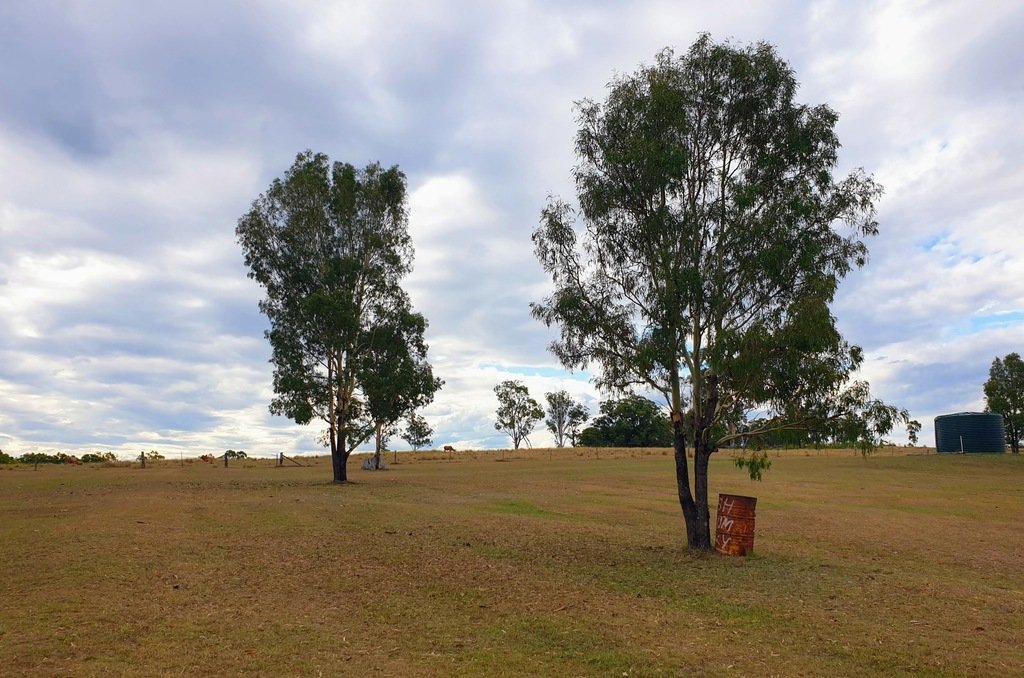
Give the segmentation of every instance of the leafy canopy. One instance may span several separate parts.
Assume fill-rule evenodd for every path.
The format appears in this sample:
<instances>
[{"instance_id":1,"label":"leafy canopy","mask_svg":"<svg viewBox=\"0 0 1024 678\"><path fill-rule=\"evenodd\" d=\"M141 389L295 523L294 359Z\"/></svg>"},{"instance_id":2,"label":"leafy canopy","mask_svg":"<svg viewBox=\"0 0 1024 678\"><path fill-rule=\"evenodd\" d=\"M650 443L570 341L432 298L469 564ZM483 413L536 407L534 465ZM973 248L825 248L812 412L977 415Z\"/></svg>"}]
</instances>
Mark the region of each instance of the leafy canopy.
<instances>
[{"instance_id":1,"label":"leafy canopy","mask_svg":"<svg viewBox=\"0 0 1024 678\"><path fill-rule=\"evenodd\" d=\"M609 389L648 388L662 394L673 411L681 412L686 402L701 417L702 431L755 410L784 415L788 425L811 426L858 412L871 430L892 412L877 411L865 385L848 381L863 360L861 349L844 341L828 308L841 278L867 260L865 238L877 233L874 204L882 189L860 169L837 182L833 178L839 144L833 129L838 116L829 107L795 104L796 81L791 70L766 43L739 48L702 37L681 57L667 49L658 54L654 65L612 81L606 102L580 101L575 173L579 208L553 197L534 236L536 254L556 286L553 294L532 306L535 317L562 330L552 350L568 368L599 367L597 385ZM730 439L724 432L713 443Z\"/></svg>"},{"instance_id":2,"label":"leafy canopy","mask_svg":"<svg viewBox=\"0 0 1024 678\"><path fill-rule=\"evenodd\" d=\"M553 434L557 448L564 447L566 442L574 446L579 435L580 427L589 417L589 412L584 405L575 401L566 390L545 394L547 405L545 420L546 428Z\"/></svg>"},{"instance_id":3,"label":"leafy canopy","mask_svg":"<svg viewBox=\"0 0 1024 678\"><path fill-rule=\"evenodd\" d=\"M600 407L601 415L595 418L591 426L583 430L580 437L580 445L600 447L670 447L673 443L672 427L669 419L657 404L646 398L634 394L620 399L602 401Z\"/></svg>"},{"instance_id":4,"label":"leafy canopy","mask_svg":"<svg viewBox=\"0 0 1024 678\"><path fill-rule=\"evenodd\" d=\"M406 426L402 432L402 439L415 450L430 446L433 441L434 430L425 419L420 415L414 413L409 416Z\"/></svg>"},{"instance_id":5,"label":"leafy canopy","mask_svg":"<svg viewBox=\"0 0 1024 678\"><path fill-rule=\"evenodd\" d=\"M1021 442L1024 437L1024 361L1017 352L1008 354L1004 359L995 358L990 368L989 377L983 387L988 411L1002 414L1006 433L1007 441L1014 454L1019 454Z\"/></svg>"},{"instance_id":6,"label":"leafy canopy","mask_svg":"<svg viewBox=\"0 0 1024 678\"><path fill-rule=\"evenodd\" d=\"M544 416L544 412L539 403L530 396L528 389L520 380L506 380L495 386L494 391L498 400L498 406L496 413L495 429L506 432L512 439L516 450L524 440L528 443L528 436L534 429L536 425Z\"/></svg>"}]
</instances>

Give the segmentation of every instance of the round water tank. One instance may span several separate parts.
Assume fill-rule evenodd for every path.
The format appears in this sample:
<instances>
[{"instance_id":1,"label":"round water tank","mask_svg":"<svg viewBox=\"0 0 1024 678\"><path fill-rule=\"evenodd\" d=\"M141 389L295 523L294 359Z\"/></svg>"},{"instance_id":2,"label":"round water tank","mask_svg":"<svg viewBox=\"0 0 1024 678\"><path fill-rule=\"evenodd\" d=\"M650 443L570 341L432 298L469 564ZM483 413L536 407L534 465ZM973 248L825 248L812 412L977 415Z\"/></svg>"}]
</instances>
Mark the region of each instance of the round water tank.
<instances>
[{"instance_id":1,"label":"round water tank","mask_svg":"<svg viewBox=\"0 0 1024 678\"><path fill-rule=\"evenodd\" d=\"M935 418L934 423L937 453L1004 453L1006 449L1005 431L1002 416L996 413L963 412L955 414L942 415Z\"/></svg>"}]
</instances>

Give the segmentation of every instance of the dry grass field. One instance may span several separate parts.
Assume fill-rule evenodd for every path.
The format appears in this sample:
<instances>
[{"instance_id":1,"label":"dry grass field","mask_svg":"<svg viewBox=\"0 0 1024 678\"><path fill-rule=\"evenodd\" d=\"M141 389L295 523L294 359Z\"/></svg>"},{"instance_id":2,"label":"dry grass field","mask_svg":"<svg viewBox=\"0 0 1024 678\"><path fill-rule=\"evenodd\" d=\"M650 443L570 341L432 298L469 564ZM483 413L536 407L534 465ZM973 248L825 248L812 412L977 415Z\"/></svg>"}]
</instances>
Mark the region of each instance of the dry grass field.
<instances>
[{"instance_id":1,"label":"dry grass field","mask_svg":"<svg viewBox=\"0 0 1024 678\"><path fill-rule=\"evenodd\" d=\"M1024 676L1024 458L1011 456L946 456L881 452L865 460L852 452L785 452L776 456L764 482L753 483L723 455L712 462L711 491L758 495L755 554L745 559L686 552L669 453L663 450L582 452L497 453L405 454L387 472L362 472L354 459L350 485L333 486L326 458L304 469L251 460L230 466L165 461L145 469L118 467L0 467L0 674L12 676L208 675L299 676L379 675L728 676Z\"/></svg>"}]
</instances>

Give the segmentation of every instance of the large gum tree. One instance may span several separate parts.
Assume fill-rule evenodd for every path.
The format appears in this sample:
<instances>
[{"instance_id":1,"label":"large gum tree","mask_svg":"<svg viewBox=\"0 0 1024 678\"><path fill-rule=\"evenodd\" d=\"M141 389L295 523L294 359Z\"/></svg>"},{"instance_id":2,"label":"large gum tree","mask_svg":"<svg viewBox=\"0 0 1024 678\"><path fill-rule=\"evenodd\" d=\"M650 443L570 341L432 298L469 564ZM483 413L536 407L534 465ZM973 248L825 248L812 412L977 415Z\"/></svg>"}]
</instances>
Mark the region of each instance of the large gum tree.
<instances>
[{"instance_id":1,"label":"large gum tree","mask_svg":"<svg viewBox=\"0 0 1024 678\"><path fill-rule=\"evenodd\" d=\"M331 163L326 155L307 151L299 154L291 168L252 203L251 209L239 220L236 233L252 277L266 290L259 307L271 323L266 333L272 348L274 398L269 409L304 425L316 418L326 423L335 482L347 481L346 461L353 451L381 429L431 401L441 382L432 376L423 339L427 321L413 310L400 282L411 270L413 251L407 227L406 176L396 167L385 169L375 162L360 170L347 163Z\"/></svg>"},{"instance_id":2,"label":"large gum tree","mask_svg":"<svg viewBox=\"0 0 1024 678\"><path fill-rule=\"evenodd\" d=\"M651 65L612 80L605 102L579 101L575 177L578 205L550 197L533 238L537 257L554 282L554 293L531 307L536 318L561 330L551 349L568 369L592 368L598 387L612 391L642 390L663 395L672 420L678 494L690 548L711 549L708 461L718 447L744 434L748 439L779 428L828 429L847 424L875 440L908 414L872 398L866 383L850 380L862 361L862 351L843 339L828 308L841 278L867 260L866 238L877 233L874 204L882 188L860 169L837 179L837 114L826 105L810 106L796 102L797 82L791 69L770 44L718 44L704 34L681 56L666 48ZM765 455L741 458L754 478L767 466ZM756 412L764 427L742 426ZM692 479L686 446L694 448Z\"/></svg>"}]
</instances>

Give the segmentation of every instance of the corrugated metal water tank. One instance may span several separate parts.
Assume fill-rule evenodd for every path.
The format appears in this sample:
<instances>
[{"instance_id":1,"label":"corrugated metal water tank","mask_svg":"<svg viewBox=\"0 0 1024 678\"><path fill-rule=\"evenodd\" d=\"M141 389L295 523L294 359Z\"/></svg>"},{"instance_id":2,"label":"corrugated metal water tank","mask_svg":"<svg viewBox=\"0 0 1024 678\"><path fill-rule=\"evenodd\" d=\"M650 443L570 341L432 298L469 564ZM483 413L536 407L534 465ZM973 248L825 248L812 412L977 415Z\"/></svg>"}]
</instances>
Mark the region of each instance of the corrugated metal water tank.
<instances>
[{"instance_id":1,"label":"corrugated metal water tank","mask_svg":"<svg viewBox=\"0 0 1024 678\"><path fill-rule=\"evenodd\" d=\"M1005 431L1002 416L996 413L963 412L954 414L942 415L935 418L934 423L937 453L1004 453L1006 449Z\"/></svg>"}]
</instances>

